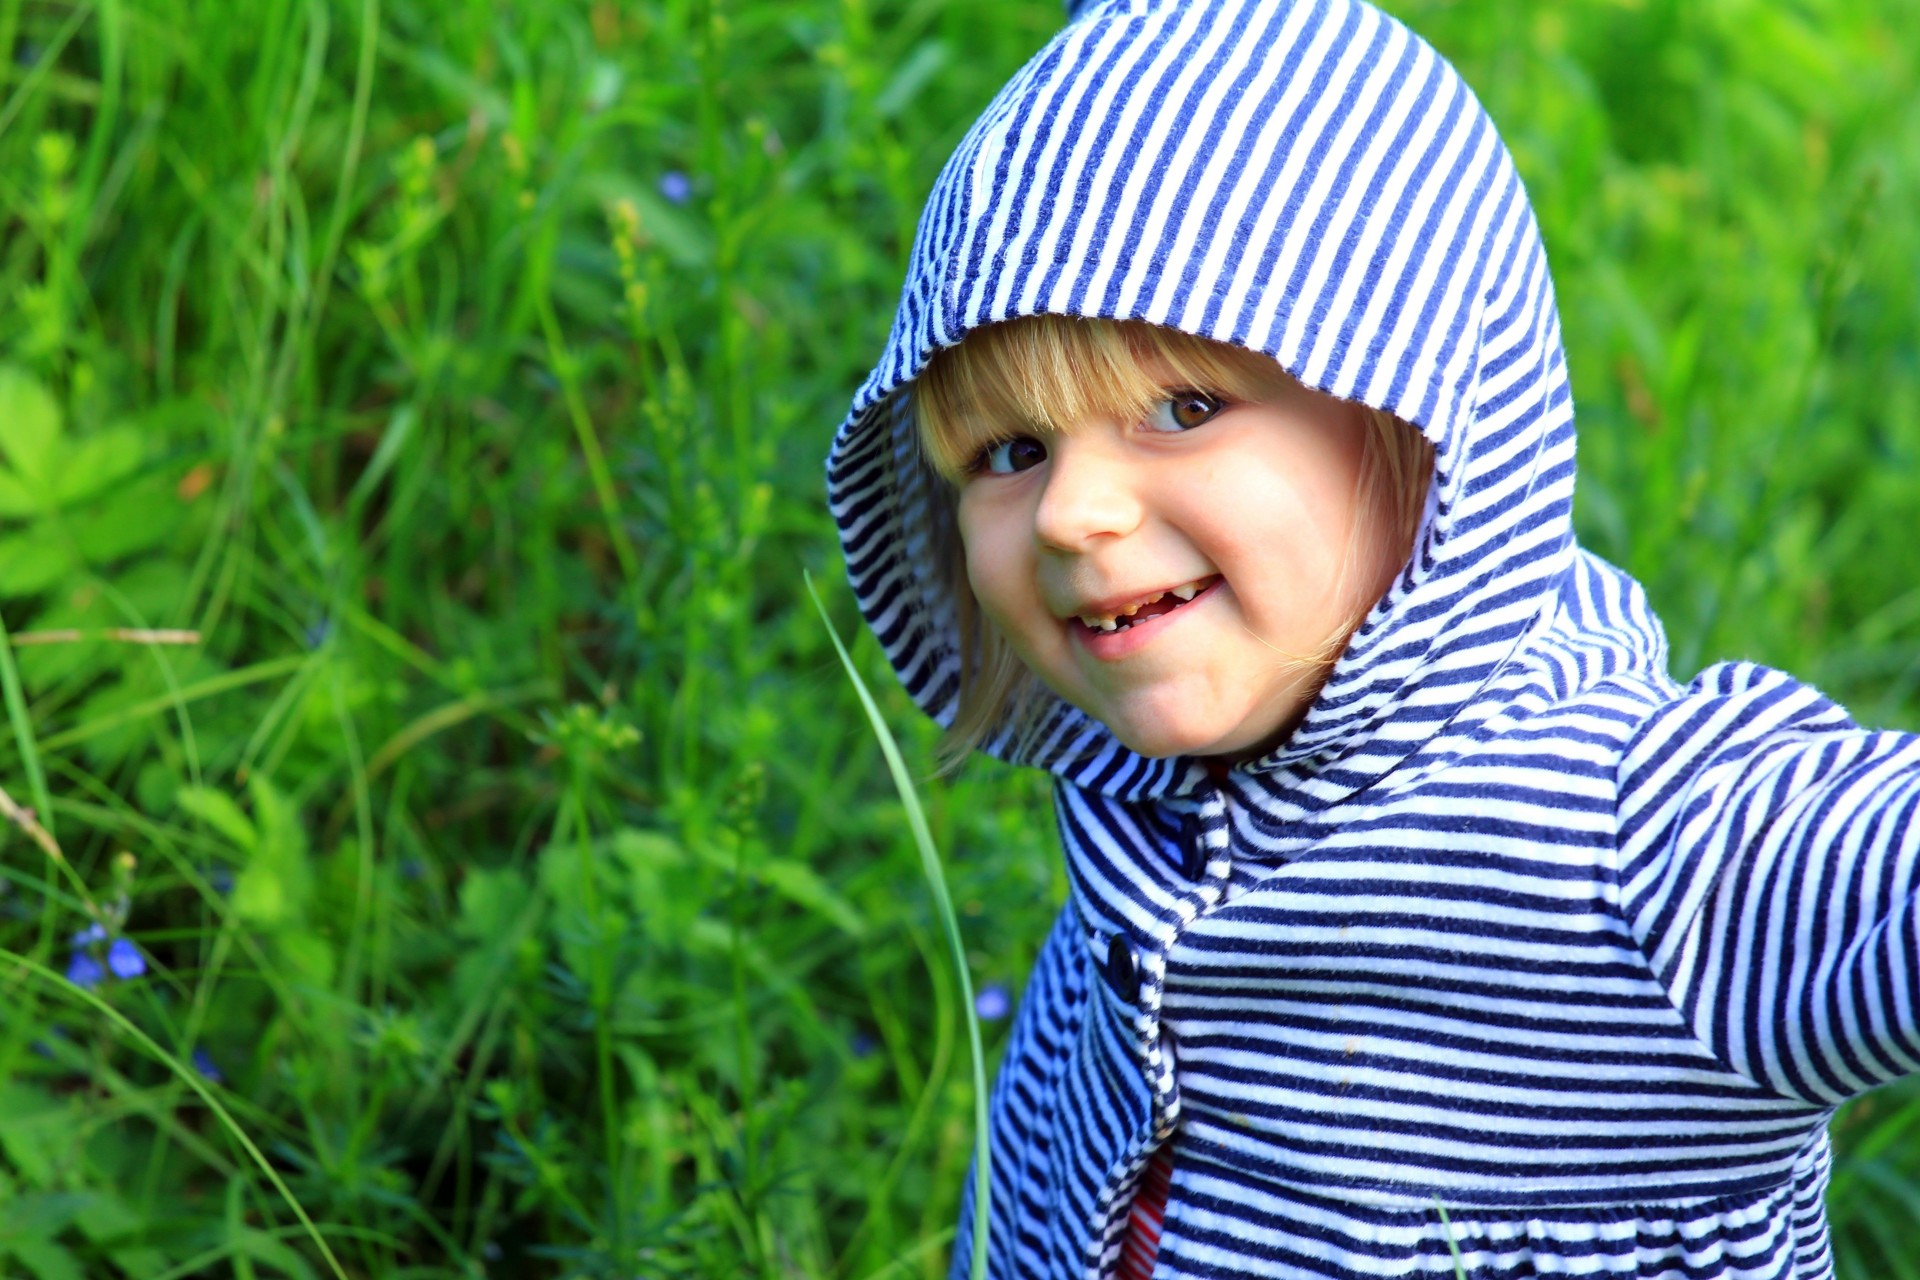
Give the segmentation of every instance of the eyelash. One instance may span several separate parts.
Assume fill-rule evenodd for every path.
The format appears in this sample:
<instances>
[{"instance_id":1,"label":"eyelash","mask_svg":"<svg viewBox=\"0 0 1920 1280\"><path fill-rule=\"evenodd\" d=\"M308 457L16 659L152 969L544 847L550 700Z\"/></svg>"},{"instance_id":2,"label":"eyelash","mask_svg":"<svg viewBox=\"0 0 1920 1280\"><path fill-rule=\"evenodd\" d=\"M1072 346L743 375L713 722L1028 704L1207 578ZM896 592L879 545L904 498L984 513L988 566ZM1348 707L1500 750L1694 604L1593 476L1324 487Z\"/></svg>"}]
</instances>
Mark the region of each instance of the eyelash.
<instances>
[{"instance_id":1,"label":"eyelash","mask_svg":"<svg viewBox=\"0 0 1920 1280\"><path fill-rule=\"evenodd\" d=\"M993 439L982 445L963 468L964 474L971 476L985 474L993 474L988 465L988 460L994 452L1004 446L1033 437L1018 435L1008 435Z\"/></svg>"},{"instance_id":2,"label":"eyelash","mask_svg":"<svg viewBox=\"0 0 1920 1280\"><path fill-rule=\"evenodd\" d=\"M1190 430L1211 421L1228 407L1230 402L1219 394L1194 388L1176 388L1169 390L1164 398L1156 402L1149 414L1151 416L1183 399L1200 399L1210 402L1212 407L1203 418L1189 426L1182 427L1181 431ZM964 475L997 474L989 469L988 460L996 450L1031 436L1009 434L992 439L981 446L962 468Z\"/></svg>"}]
</instances>

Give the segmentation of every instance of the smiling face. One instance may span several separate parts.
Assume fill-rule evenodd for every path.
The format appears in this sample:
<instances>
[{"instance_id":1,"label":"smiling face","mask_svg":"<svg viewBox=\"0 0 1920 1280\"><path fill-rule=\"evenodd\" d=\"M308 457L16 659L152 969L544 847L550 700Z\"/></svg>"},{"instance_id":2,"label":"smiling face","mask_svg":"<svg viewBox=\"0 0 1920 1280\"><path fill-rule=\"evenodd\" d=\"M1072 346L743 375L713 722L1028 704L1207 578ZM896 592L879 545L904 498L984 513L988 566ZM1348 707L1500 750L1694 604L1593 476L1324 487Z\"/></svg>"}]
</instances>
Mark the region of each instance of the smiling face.
<instances>
[{"instance_id":1,"label":"smiling face","mask_svg":"<svg viewBox=\"0 0 1920 1280\"><path fill-rule=\"evenodd\" d=\"M1264 358L1220 348L1226 375L1203 387L1152 355L1138 361L1154 396L1143 413L1082 407L1068 420L975 434L946 467L958 487L957 518L968 583L981 612L1030 673L1141 754L1242 758L1276 746L1302 717L1348 636L1406 560L1408 533L1367 473L1367 410L1305 389Z\"/></svg>"}]
</instances>

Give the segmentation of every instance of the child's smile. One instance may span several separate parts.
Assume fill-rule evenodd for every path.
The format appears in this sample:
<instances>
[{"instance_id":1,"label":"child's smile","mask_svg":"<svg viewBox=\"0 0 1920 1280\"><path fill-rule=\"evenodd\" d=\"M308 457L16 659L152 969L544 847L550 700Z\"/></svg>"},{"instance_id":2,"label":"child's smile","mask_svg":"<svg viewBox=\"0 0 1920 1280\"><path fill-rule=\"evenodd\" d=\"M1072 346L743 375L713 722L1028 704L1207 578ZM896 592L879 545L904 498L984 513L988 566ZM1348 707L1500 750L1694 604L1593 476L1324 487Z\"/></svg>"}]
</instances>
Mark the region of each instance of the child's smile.
<instances>
[{"instance_id":1,"label":"child's smile","mask_svg":"<svg viewBox=\"0 0 1920 1280\"><path fill-rule=\"evenodd\" d=\"M1199 595L1219 582L1218 574L1210 576L1127 602L1102 602L1079 614L1079 619L1096 638L1124 631L1166 615L1192 601Z\"/></svg>"},{"instance_id":2,"label":"child's smile","mask_svg":"<svg viewBox=\"0 0 1920 1280\"><path fill-rule=\"evenodd\" d=\"M1327 664L1405 560L1361 477L1365 428L1358 409L1276 377L1261 400L1238 401L1177 387L1139 423L1103 417L1002 440L983 450L960 489L959 518L970 583L981 607L1026 666L1053 691L1109 726L1127 745L1144 754L1242 756L1272 747L1298 722L1324 678Z\"/></svg>"}]
</instances>

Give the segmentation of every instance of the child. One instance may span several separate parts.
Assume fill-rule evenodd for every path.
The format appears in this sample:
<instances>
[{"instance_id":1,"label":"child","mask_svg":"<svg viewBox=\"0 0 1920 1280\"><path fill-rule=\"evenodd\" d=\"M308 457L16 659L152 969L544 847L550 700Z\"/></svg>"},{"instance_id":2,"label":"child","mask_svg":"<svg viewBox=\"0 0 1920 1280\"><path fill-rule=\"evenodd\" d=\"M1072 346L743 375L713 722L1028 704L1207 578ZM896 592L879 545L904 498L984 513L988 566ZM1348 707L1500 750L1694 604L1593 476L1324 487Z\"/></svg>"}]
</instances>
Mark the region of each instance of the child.
<instances>
[{"instance_id":1,"label":"child","mask_svg":"<svg viewBox=\"0 0 1920 1280\"><path fill-rule=\"evenodd\" d=\"M1912 896L1920 860L1920 740L1861 730L1810 688L1751 664L1718 665L1684 688L1667 676L1661 631L1635 582L1578 548L1572 537L1573 418L1545 258L1512 162L1468 90L1430 48L1360 0L1101 0L1087 5L986 109L929 199L891 342L833 446L830 495L861 607L908 690L956 742L1052 772L1072 894L1036 963L992 1098L990 1208L963 1211L955 1274L983 1229L995 1277L1388 1277L1469 1276L1828 1277L1826 1122L1843 1100L1920 1067L1920 952Z\"/></svg>"}]
</instances>

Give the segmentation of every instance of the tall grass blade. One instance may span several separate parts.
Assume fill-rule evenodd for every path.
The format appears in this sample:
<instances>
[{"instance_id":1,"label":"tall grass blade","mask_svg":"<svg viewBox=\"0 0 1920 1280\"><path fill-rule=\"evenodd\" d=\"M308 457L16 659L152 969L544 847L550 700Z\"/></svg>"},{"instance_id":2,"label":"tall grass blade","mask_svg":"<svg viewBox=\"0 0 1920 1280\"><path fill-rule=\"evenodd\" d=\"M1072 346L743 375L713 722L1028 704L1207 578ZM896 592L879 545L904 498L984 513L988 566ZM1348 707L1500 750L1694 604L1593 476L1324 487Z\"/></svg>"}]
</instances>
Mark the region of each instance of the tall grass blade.
<instances>
[{"instance_id":1,"label":"tall grass blade","mask_svg":"<svg viewBox=\"0 0 1920 1280\"><path fill-rule=\"evenodd\" d=\"M956 915L940 861L915 788L897 744L866 685L834 627L809 572L803 575L807 591L873 730L905 812L949 948L954 971L961 990L963 1013L967 1022L975 1101L974 1206L970 1274L973 1280L985 1280L990 1213L990 1192L988 1134L988 1093L983 1045L970 973Z\"/></svg>"},{"instance_id":2,"label":"tall grass blade","mask_svg":"<svg viewBox=\"0 0 1920 1280\"><path fill-rule=\"evenodd\" d=\"M1443 1202L1436 1195L1435 1204L1446 1237L1448 1249L1452 1260L1456 1280L1467 1280L1463 1258L1453 1232L1450 1216Z\"/></svg>"}]
</instances>

